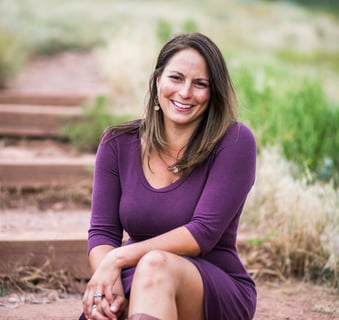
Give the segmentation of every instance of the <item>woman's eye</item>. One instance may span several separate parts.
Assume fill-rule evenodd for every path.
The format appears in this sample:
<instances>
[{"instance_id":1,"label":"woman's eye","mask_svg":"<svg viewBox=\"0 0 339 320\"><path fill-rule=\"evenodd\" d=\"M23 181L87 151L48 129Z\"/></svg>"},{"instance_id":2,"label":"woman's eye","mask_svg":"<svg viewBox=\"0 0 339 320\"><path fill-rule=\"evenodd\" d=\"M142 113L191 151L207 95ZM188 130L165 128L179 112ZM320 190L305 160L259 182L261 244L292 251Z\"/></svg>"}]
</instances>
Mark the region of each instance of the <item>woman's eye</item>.
<instances>
[{"instance_id":1,"label":"woman's eye","mask_svg":"<svg viewBox=\"0 0 339 320\"><path fill-rule=\"evenodd\" d=\"M197 82L196 85L197 87L202 88L207 88L208 86L208 84L204 82Z\"/></svg>"},{"instance_id":2,"label":"woman's eye","mask_svg":"<svg viewBox=\"0 0 339 320\"><path fill-rule=\"evenodd\" d=\"M169 78L177 81L181 79L180 78L179 76L172 75L170 76L169 77Z\"/></svg>"}]
</instances>

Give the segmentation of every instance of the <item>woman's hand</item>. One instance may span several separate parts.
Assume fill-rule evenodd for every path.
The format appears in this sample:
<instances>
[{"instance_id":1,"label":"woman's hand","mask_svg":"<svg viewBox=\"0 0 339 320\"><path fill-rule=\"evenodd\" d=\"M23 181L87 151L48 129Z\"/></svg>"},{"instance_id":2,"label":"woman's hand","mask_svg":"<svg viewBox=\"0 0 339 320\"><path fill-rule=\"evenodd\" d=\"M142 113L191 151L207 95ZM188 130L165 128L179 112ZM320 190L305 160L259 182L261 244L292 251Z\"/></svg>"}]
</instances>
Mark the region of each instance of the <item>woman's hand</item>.
<instances>
[{"instance_id":1,"label":"woman's hand","mask_svg":"<svg viewBox=\"0 0 339 320\"><path fill-rule=\"evenodd\" d=\"M117 319L125 310L127 305L127 301L125 297L121 281L121 269L118 265L113 252L106 255L96 270L88 284L83 299L83 311L88 319Z\"/></svg>"},{"instance_id":2,"label":"woman's hand","mask_svg":"<svg viewBox=\"0 0 339 320\"><path fill-rule=\"evenodd\" d=\"M120 319L124 319L127 317L128 309L127 311L128 302L124 295L113 294L113 303L110 305L108 301L105 297L101 297L99 301L95 300L95 304L93 305L91 315L89 319L93 320L110 319L116 320Z\"/></svg>"}]
</instances>

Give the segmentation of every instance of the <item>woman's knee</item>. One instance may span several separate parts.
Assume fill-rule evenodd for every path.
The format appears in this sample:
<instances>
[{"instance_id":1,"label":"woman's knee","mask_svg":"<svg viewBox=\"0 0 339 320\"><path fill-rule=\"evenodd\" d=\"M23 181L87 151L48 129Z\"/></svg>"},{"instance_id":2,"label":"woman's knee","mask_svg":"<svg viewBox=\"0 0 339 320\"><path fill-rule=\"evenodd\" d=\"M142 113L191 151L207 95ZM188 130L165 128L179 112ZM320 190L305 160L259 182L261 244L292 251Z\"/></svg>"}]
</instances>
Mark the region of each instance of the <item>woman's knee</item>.
<instances>
[{"instance_id":1,"label":"woman's knee","mask_svg":"<svg viewBox=\"0 0 339 320\"><path fill-rule=\"evenodd\" d=\"M159 271L163 272L167 272L168 266L169 266L168 261L168 253L160 250L152 250L144 255L139 261L136 268L136 271L141 272L149 273L153 274L155 272Z\"/></svg>"},{"instance_id":2,"label":"woman's knee","mask_svg":"<svg viewBox=\"0 0 339 320\"><path fill-rule=\"evenodd\" d=\"M172 285L173 283L172 274L170 266L170 258L169 253L162 251L158 250L154 250L149 252L142 257L137 264L136 269L134 276L134 281L137 282L142 283L146 286L163 285Z\"/></svg>"}]
</instances>

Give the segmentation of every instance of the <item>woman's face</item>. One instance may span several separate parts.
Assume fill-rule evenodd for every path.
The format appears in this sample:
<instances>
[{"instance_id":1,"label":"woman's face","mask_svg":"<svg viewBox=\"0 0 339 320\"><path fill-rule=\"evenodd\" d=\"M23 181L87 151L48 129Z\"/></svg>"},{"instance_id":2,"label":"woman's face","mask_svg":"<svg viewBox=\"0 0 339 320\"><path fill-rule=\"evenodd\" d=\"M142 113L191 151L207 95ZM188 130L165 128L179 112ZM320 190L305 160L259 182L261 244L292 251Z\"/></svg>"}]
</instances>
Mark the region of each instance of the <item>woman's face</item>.
<instances>
[{"instance_id":1,"label":"woman's face","mask_svg":"<svg viewBox=\"0 0 339 320\"><path fill-rule=\"evenodd\" d=\"M159 103L164 115L165 128L172 125L189 127L193 130L197 127L202 117L208 106L210 95L209 80L206 62L202 56L194 49L184 49L171 57L157 81L158 97Z\"/></svg>"}]
</instances>

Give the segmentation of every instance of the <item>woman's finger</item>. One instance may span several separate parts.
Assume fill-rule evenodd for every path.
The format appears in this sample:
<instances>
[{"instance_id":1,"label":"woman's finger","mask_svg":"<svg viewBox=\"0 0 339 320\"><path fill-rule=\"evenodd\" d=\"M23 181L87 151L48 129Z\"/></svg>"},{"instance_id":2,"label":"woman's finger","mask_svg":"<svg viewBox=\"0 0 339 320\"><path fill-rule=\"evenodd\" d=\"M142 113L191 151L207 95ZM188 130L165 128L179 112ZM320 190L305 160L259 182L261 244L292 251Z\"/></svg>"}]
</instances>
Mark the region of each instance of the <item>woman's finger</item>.
<instances>
[{"instance_id":1,"label":"woman's finger","mask_svg":"<svg viewBox=\"0 0 339 320\"><path fill-rule=\"evenodd\" d=\"M110 310L119 317L123 314L127 306L127 300L124 296L118 295L117 294L113 302L110 306Z\"/></svg>"},{"instance_id":2,"label":"woman's finger","mask_svg":"<svg viewBox=\"0 0 339 320\"><path fill-rule=\"evenodd\" d=\"M98 306L101 302L101 300L104 295L101 288L91 283L89 283L87 287L86 293L85 293L83 302L84 312L87 317L91 316L92 312L92 308L94 304L95 305Z\"/></svg>"},{"instance_id":3,"label":"woman's finger","mask_svg":"<svg viewBox=\"0 0 339 320\"><path fill-rule=\"evenodd\" d=\"M110 318L109 318L100 312L99 307L97 305L93 305L90 317L88 318L91 320L110 320Z\"/></svg>"},{"instance_id":4,"label":"woman's finger","mask_svg":"<svg viewBox=\"0 0 339 320\"><path fill-rule=\"evenodd\" d=\"M115 320L118 318L115 313L114 313L111 311L109 302L104 298L101 303L101 308L102 314L103 314L110 319Z\"/></svg>"}]
</instances>

